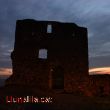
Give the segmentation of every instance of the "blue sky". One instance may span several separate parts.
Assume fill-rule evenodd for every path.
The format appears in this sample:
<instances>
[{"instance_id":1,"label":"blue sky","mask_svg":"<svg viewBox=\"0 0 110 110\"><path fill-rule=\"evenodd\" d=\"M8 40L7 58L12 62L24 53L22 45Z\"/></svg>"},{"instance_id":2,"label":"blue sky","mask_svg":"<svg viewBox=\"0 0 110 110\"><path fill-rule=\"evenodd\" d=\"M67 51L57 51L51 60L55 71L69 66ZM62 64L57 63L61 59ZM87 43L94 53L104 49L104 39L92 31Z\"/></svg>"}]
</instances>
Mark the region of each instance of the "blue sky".
<instances>
[{"instance_id":1,"label":"blue sky","mask_svg":"<svg viewBox=\"0 0 110 110\"><path fill-rule=\"evenodd\" d=\"M39 20L53 20L65 22L72 22L78 24L79 26L83 26L88 28L88 32L89 52L89 64L90 68L95 68L110 67L110 17L110 0L90 0L92 1L86 0L0 0L0 69L6 68L7 69L11 68L11 64L10 53L13 50L15 33L15 28L16 20L21 19L25 19L29 18Z\"/></svg>"}]
</instances>

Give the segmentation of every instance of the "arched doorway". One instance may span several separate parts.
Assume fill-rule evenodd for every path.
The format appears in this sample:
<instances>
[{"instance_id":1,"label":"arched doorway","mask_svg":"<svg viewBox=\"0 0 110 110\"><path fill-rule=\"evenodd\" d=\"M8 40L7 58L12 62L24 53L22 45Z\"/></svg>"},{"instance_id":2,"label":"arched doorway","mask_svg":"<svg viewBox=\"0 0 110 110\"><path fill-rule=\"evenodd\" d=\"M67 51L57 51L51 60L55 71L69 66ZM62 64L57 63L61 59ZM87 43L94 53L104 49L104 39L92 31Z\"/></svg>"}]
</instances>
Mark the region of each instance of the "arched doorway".
<instances>
[{"instance_id":1,"label":"arched doorway","mask_svg":"<svg viewBox=\"0 0 110 110\"><path fill-rule=\"evenodd\" d=\"M51 76L52 79L52 88L55 89L64 89L64 71L62 67L60 66L54 66L56 67L52 68L52 75L51 73L52 77Z\"/></svg>"}]
</instances>

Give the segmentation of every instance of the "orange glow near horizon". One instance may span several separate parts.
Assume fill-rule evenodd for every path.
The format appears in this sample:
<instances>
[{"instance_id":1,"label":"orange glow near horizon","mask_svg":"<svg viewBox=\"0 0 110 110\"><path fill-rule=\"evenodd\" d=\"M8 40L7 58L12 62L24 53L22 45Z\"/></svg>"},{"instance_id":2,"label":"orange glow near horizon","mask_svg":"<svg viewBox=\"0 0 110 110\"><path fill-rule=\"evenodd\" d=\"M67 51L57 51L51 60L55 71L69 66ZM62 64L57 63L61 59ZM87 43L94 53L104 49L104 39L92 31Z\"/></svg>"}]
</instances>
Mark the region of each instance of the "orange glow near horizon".
<instances>
[{"instance_id":1,"label":"orange glow near horizon","mask_svg":"<svg viewBox=\"0 0 110 110\"><path fill-rule=\"evenodd\" d=\"M93 68L89 69L89 75L102 74L110 74L110 67L101 67L99 68Z\"/></svg>"},{"instance_id":2,"label":"orange glow near horizon","mask_svg":"<svg viewBox=\"0 0 110 110\"><path fill-rule=\"evenodd\" d=\"M12 75L12 69L10 68L0 68L0 76L7 76Z\"/></svg>"},{"instance_id":3,"label":"orange glow near horizon","mask_svg":"<svg viewBox=\"0 0 110 110\"><path fill-rule=\"evenodd\" d=\"M110 74L110 67L101 67L99 68L93 68L89 69L89 75L102 74ZM5 76L6 75L7 76L12 75L12 68L0 68L0 76Z\"/></svg>"}]
</instances>

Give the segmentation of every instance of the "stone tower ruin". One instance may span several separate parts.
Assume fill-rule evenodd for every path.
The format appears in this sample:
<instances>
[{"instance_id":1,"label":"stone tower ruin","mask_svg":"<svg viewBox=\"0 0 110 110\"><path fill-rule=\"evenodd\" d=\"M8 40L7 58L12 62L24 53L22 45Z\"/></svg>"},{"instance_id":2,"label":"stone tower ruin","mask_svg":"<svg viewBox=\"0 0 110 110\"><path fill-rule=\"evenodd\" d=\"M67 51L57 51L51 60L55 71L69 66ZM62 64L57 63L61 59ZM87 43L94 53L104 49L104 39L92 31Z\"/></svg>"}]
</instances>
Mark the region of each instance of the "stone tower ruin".
<instances>
[{"instance_id":1,"label":"stone tower ruin","mask_svg":"<svg viewBox=\"0 0 110 110\"><path fill-rule=\"evenodd\" d=\"M17 85L34 87L38 88L53 89L69 89L69 87L73 82L75 84L79 79L82 80L82 77L88 76L88 45L87 32L87 28L77 26L76 24L72 23L68 23L52 21L38 21L29 19L25 19L23 20L19 20L16 22L16 26L15 39L14 49L11 54L12 64L13 73L11 77L6 81L6 85Z\"/></svg>"}]
</instances>

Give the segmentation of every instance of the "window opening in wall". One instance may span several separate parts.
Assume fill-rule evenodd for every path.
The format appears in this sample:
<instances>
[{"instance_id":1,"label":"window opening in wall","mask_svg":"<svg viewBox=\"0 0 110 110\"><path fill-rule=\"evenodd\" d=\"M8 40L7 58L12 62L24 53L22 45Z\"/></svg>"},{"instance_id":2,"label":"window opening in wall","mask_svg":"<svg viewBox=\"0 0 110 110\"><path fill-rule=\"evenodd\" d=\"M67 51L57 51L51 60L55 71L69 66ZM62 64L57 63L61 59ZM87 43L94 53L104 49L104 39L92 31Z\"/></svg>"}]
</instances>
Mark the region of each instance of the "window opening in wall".
<instances>
[{"instance_id":1,"label":"window opening in wall","mask_svg":"<svg viewBox=\"0 0 110 110\"><path fill-rule=\"evenodd\" d=\"M48 24L50 25L47 25L47 33L52 33L52 25Z\"/></svg>"},{"instance_id":2,"label":"window opening in wall","mask_svg":"<svg viewBox=\"0 0 110 110\"><path fill-rule=\"evenodd\" d=\"M47 49L40 49L39 51L38 58L41 59L47 59Z\"/></svg>"}]
</instances>

